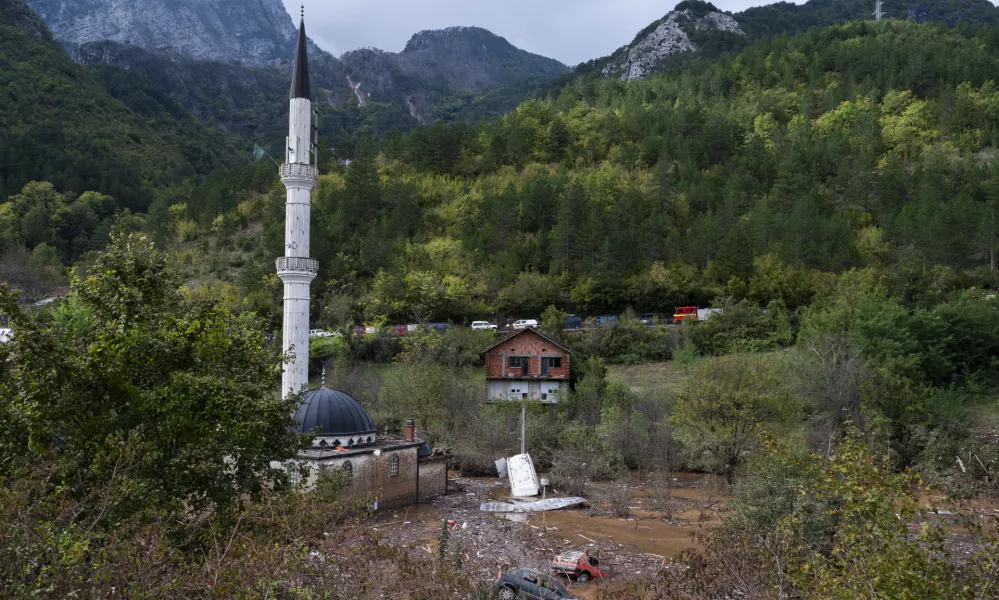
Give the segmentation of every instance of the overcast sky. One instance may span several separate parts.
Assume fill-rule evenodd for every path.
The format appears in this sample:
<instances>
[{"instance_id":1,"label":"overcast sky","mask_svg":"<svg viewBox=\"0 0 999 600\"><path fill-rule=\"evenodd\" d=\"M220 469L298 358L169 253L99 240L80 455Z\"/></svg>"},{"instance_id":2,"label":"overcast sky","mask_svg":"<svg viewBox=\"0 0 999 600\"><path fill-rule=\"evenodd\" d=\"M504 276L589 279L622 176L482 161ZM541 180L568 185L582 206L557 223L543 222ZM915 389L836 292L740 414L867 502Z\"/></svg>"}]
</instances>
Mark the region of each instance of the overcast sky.
<instances>
[{"instance_id":1,"label":"overcast sky","mask_svg":"<svg viewBox=\"0 0 999 600\"><path fill-rule=\"evenodd\" d=\"M672 0L283 0L296 21L304 1L308 34L322 47L338 56L347 51L363 47L372 47L395 52L401 51L410 37L418 31L458 25L483 27L505 38L517 47L559 60L571 66L606 55L631 41L636 33L671 10L677 2ZM770 0L754 2L747 0L712 0L721 10L738 11L755 4L769 4Z\"/></svg>"}]
</instances>

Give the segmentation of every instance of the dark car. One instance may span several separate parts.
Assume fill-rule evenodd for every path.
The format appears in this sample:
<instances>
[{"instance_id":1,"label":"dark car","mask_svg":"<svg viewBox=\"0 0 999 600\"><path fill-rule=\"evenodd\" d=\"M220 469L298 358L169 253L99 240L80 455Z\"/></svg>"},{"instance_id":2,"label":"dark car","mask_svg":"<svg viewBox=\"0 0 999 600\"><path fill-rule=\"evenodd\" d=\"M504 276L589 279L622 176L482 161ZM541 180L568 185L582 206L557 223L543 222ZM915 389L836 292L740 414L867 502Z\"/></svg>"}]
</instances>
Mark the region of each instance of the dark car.
<instances>
[{"instance_id":1,"label":"dark car","mask_svg":"<svg viewBox=\"0 0 999 600\"><path fill-rule=\"evenodd\" d=\"M504 573L500 572L493 586L494 593L501 600L516 600L520 598L525 598L533 600L554 600L573 599L578 598L569 592L557 581L552 576L529 569L515 569Z\"/></svg>"},{"instance_id":2,"label":"dark car","mask_svg":"<svg viewBox=\"0 0 999 600\"><path fill-rule=\"evenodd\" d=\"M583 327L583 319L576 315L571 315L566 318L564 325L565 329L579 329Z\"/></svg>"}]
</instances>

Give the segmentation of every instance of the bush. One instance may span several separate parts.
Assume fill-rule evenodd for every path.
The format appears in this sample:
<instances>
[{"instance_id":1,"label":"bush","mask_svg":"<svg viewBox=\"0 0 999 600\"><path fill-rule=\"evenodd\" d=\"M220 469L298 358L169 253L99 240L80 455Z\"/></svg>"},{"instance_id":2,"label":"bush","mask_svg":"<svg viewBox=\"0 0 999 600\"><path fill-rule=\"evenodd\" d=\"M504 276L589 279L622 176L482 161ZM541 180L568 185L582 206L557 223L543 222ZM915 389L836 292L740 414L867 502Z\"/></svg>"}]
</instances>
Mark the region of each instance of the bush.
<instances>
[{"instance_id":1,"label":"bush","mask_svg":"<svg viewBox=\"0 0 999 600\"><path fill-rule=\"evenodd\" d=\"M736 304L725 306L721 312L714 313L707 321L697 324L692 330L692 341L703 354L717 356L742 352L760 352L774 349L780 346L782 341L779 335L774 312L764 312L759 306L746 302ZM788 344L794 340L785 340Z\"/></svg>"}]
</instances>

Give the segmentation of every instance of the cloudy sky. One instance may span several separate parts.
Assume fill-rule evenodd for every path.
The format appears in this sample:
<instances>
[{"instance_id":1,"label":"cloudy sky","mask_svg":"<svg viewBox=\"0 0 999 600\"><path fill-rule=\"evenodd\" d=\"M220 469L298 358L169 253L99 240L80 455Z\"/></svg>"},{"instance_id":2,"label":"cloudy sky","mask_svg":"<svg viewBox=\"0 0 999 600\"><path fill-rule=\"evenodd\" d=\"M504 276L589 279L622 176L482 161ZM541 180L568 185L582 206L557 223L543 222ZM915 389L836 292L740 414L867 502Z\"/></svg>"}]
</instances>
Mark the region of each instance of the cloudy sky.
<instances>
[{"instance_id":1,"label":"cloudy sky","mask_svg":"<svg viewBox=\"0 0 999 600\"><path fill-rule=\"evenodd\" d=\"M373 47L396 52L401 51L412 34L425 29L437 29L454 25L480 26L504 37L516 46L532 52L557 59L572 66L584 61L606 55L631 41L635 34L650 23L666 14L676 4L676 0L284 0L291 14L298 15L300 5L305 4L308 33L320 46L338 56L347 51L363 47ZM737 11L753 4L768 4L771 0L752 2L748 0L713 0L713 4L724 10Z\"/></svg>"}]
</instances>

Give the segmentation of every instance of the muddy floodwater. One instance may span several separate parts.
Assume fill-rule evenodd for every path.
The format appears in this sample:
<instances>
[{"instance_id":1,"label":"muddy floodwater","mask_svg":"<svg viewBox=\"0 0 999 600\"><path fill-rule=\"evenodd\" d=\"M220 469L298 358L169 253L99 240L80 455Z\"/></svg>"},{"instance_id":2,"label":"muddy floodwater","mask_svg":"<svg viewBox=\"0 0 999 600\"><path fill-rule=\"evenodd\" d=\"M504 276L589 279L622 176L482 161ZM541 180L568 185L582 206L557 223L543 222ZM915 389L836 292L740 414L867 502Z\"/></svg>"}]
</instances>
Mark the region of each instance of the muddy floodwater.
<instances>
[{"instance_id":1,"label":"muddy floodwater","mask_svg":"<svg viewBox=\"0 0 999 600\"><path fill-rule=\"evenodd\" d=\"M608 538L622 544L632 545L646 552L663 558L674 556L695 544L693 537L705 525L695 523L676 525L657 519L646 518L626 519L602 516L591 516L579 511L553 511L532 516L528 523L532 525L556 528L556 534L571 543L587 545L594 539Z\"/></svg>"},{"instance_id":2,"label":"muddy floodwater","mask_svg":"<svg viewBox=\"0 0 999 600\"><path fill-rule=\"evenodd\" d=\"M569 509L519 515L517 520L508 520L501 514L480 511L480 504L491 501L512 502L508 481L495 478L465 478L452 474L449 494L426 503L380 513L372 521L371 530L416 555L429 556L438 553L438 538L445 523L449 530L449 545L462 551L462 573L485 586L491 585L500 571L523 567L550 573L552 557L565 550L583 550L600 560L611 573L610 579L570 588L573 593L586 598L594 597L598 590L622 589L630 582L660 575L671 559L687 549L699 547L696 537L725 519L730 491L723 478L700 474L675 474L666 480L644 481L636 477L627 482L596 482L586 485L587 504ZM949 546L961 557L961 545L968 536L956 519L958 508L939 495L922 492L919 504L939 506L940 512L931 518L948 530ZM961 505L979 515L999 515L999 506L978 498ZM564 495L549 489L549 497Z\"/></svg>"},{"instance_id":3,"label":"muddy floodwater","mask_svg":"<svg viewBox=\"0 0 999 600\"><path fill-rule=\"evenodd\" d=\"M520 515L517 520L508 520L505 515L480 511L480 503L492 501L510 502L509 482L495 478L453 478L450 493L429 503L380 513L371 527L389 541L406 547L410 552L427 556L437 553L439 535L444 523L449 523L450 544L462 548L463 570L472 578L487 584L495 580L497 572L517 567L549 572L554 555L567 550L583 550L600 559L613 575L610 580L584 586L571 586L572 592L587 598L597 589L655 576L672 557L697 544L694 536L719 522L725 508L727 488L719 477L696 474L675 474L664 486L661 480L657 487L636 478L626 483L597 482L586 485L586 505L576 508Z\"/></svg>"}]
</instances>

